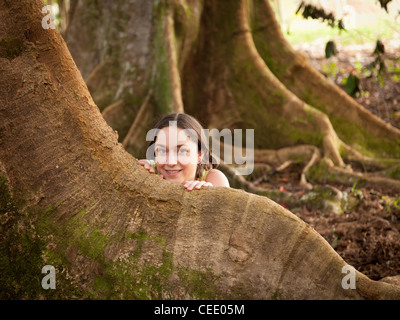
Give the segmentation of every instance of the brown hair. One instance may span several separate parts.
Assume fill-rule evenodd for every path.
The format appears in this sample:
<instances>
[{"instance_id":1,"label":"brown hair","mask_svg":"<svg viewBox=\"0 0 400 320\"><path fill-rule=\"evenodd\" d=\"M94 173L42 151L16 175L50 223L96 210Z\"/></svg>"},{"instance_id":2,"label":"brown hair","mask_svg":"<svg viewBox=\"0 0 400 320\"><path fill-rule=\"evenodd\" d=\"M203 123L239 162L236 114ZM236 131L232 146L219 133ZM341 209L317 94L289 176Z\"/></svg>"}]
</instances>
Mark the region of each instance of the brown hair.
<instances>
[{"instance_id":1,"label":"brown hair","mask_svg":"<svg viewBox=\"0 0 400 320\"><path fill-rule=\"evenodd\" d=\"M184 129L192 129L196 133L197 137L192 137L189 132L192 130L188 130L189 134L194 142L197 140L198 146L198 152L204 152L204 157L200 164L197 164L196 174L195 176L197 179L202 177L204 170L209 170L218 166L217 162L213 157L208 147L207 138L204 133L202 125L193 117L187 114L181 113L174 113L166 116L159 121L154 127L154 129L162 129L170 126L169 121L176 121L178 128ZM156 141L157 135L155 135L152 140L149 144L149 147L153 145ZM205 159L208 155L208 161Z\"/></svg>"}]
</instances>

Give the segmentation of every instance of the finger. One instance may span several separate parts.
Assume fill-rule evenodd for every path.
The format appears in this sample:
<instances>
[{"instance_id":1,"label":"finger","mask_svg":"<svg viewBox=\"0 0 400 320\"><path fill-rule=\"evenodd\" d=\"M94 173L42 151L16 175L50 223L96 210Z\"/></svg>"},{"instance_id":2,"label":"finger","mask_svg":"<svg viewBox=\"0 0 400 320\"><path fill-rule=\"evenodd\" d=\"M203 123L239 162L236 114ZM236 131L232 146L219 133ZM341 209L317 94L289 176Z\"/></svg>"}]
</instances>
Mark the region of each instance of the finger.
<instances>
[{"instance_id":1,"label":"finger","mask_svg":"<svg viewBox=\"0 0 400 320\"><path fill-rule=\"evenodd\" d=\"M194 187L194 188L199 189L203 186L204 186L206 182L202 181L200 182L198 182Z\"/></svg>"},{"instance_id":2,"label":"finger","mask_svg":"<svg viewBox=\"0 0 400 320\"><path fill-rule=\"evenodd\" d=\"M147 160L139 160L139 164L143 166L145 166L143 167L149 171L149 172L153 172L154 174L154 169L149 163Z\"/></svg>"},{"instance_id":3,"label":"finger","mask_svg":"<svg viewBox=\"0 0 400 320\"><path fill-rule=\"evenodd\" d=\"M197 185L198 181L192 181L187 185L186 189L187 187L187 190L193 190L193 188Z\"/></svg>"},{"instance_id":4,"label":"finger","mask_svg":"<svg viewBox=\"0 0 400 320\"><path fill-rule=\"evenodd\" d=\"M201 182L199 182L195 187L195 189L201 189L203 187L209 187L213 186L212 183L203 181Z\"/></svg>"},{"instance_id":5,"label":"finger","mask_svg":"<svg viewBox=\"0 0 400 320\"><path fill-rule=\"evenodd\" d=\"M144 163L141 165L143 165L145 169L149 171L150 173L154 173L154 168L150 165L148 163Z\"/></svg>"}]
</instances>

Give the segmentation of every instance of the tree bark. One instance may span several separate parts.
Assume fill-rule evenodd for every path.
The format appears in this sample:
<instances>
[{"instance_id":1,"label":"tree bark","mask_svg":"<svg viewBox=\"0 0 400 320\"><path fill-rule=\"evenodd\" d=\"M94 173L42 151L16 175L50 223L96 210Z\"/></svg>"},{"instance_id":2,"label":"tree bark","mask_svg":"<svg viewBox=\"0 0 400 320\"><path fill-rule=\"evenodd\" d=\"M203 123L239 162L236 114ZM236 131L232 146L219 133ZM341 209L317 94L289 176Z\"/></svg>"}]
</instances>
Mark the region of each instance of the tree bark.
<instances>
[{"instance_id":1,"label":"tree bark","mask_svg":"<svg viewBox=\"0 0 400 320\"><path fill-rule=\"evenodd\" d=\"M147 172L122 146L115 131L107 124L93 100L83 79L58 31L41 27L43 1L22 0L0 2L0 99L1 247L0 271L4 298L106 298L129 299L153 298L310 299L399 299L400 289L397 285L372 280L356 271L356 289L342 289L342 267L347 264L315 230L291 213L267 198L233 189L218 187L189 193L180 185L173 184ZM57 271L57 290L47 291L40 286L41 268L45 265L54 265Z\"/></svg>"},{"instance_id":2,"label":"tree bark","mask_svg":"<svg viewBox=\"0 0 400 320\"><path fill-rule=\"evenodd\" d=\"M303 101L316 108L329 116L335 130L340 138L359 152L365 154L373 154L377 157L398 159L400 155L400 131L376 116L360 105L355 100L334 84L326 80L323 75L312 67L307 57L295 51L285 39L268 0L255 0L250 14L252 35L258 51L260 55L274 74L286 87Z\"/></svg>"},{"instance_id":3,"label":"tree bark","mask_svg":"<svg viewBox=\"0 0 400 320\"><path fill-rule=\"evenodd\" d=\"M254 44L248 22L246 6L246 1L222 1L214 2L210 1L205 4L205 12L200 31L201 37L193 60L189 62L184 71L188 71L185 81L185 96L184 100L186 111L199 117L211 127L222 128L252 128L259 133L255 142L257 148L276 149L301 143L316 145L323 149L325 155L333 160L335 164L343 166L343 162L339 153L340 142L327 116L306 104L291 92L274 76L260 56ZM204 57L212 57L210 62ZM193 68L197 77L192 75ZM212 32L215 27L219 32ZM199 108L203 104L207 108ZM200 87L200 83L207 84Z\"/></svg>"}]
</instances>

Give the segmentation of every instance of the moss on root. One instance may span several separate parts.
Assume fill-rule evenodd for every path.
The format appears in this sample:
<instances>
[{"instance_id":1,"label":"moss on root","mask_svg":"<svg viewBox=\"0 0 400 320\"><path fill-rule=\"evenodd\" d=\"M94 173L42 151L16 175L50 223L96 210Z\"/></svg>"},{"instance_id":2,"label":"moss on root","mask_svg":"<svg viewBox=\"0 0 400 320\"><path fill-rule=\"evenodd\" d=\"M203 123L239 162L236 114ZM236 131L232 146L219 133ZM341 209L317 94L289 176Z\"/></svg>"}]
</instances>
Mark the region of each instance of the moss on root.
<instances>
[{"instance_id":1,"label":"moss on root","mask_svg":"<svg viewBox=\"0 0 400 320\"><path fill-rule=\"evenodd\" d=\"M79 295L79 291L67 280L65 271L62 265L63 260L51 250L47 238L46 230L41 230L37 228L37 215L27 211L20 211L17 204L10 194L5 177L0 177L0 286L2 289L0 292L0 299L63 299L67 296L74 296ZM56 270L56 290L50 289L44 289L41 284L42 280L46 275L42 273L42 268L49 264L53 265ZM47 214L53 211L52 207L44 210L43 213Z\"/></svg>"},{"instance_id":2,"label":"moss on root","mask_svg":"<svg viewBox=\"0 0 400 320\"><path fill-rule=\"evenodd\" d=\"M370 133L367 128L362 127L354 122L349 122L342 117L338 117L331 115L330 119L340 139L365 156L380 158L391 158L398 159L400 156L400 145L399 141L390 137L379 137Z\"/></svg>"},{"instance_id":3,"label":"moss on root","mask_svg":"<svg viewBox=\"0 0 400 320\"><path fill-rule=\"evenodd\" d=\"M104 271L104 276L95 278L94 289L92 292L93 299L99 297L116 299L120 298L127 299L143 300L152 299L166 299L172 296L171 289L168 284L168 279L173 271L173 254L164 249L163 251L161 264L140 264L141 246L138 250L125 259L120 259L113 263L109 264Z\"/></svg>"},{"instance_id":4,"label":"moss on root","mask_svg":"<svg viewBox=\"0 0 400 320\"><path fill-rule=\"evenodd\" d=\"M24 51L25 47L25 45L21 39L16 37L7 37L9 38L4 38L0 40L0 57L5 58L11 60L17 57Z\"/></svg>"},{"instance_id":5,"label":"moss on root","mask_svg":"<svg viewBox=\"0 0 400 320\"><path fill-rule=\"evenodd\" d=\"M185 268L181 268L178 274L182 280L184 286L193 297L200 299L216 299L218 295L218 290L216 285L216 281L218 281L219 277L215 276L211 271L207 272L201 272L196 270L192 270Z\"/></svg>"},{"instance_id":6,"label":"moss on root","mask_svg":"<svg viewBox=\"0 0 400 320\"><path fill-rule=\"evenodd\" d=\"M60 217L56 204L44 209L31 209L25 212L20 211L10 195L5 178L0 177L0 283L0 299L166 299L174 297L173 288L169 280L174 271L173 260L173 254L167 250L167 240L160 237L154 237L143 232L132 233L111 237L104 235L101 230L101 225L90 225L84 221L87 209L81 210L67 222L56 218ZM66 258L66 252L69 247L75 247L88 261L96 261L99 270L89 283L80 283L72 275L76 266ZM131 252L128 257L114 261L105 258L105 248L119 242L122 238L135 240L137 244L136 249ZM45 265L53 265L56 270L56 289L42 289L41 282L43 278L42 269ZM147 262L142 247L150 243L155 251L162 252L160 261ZM192 287L191 291L200 290Z\"/></svg>"}]
</instances>

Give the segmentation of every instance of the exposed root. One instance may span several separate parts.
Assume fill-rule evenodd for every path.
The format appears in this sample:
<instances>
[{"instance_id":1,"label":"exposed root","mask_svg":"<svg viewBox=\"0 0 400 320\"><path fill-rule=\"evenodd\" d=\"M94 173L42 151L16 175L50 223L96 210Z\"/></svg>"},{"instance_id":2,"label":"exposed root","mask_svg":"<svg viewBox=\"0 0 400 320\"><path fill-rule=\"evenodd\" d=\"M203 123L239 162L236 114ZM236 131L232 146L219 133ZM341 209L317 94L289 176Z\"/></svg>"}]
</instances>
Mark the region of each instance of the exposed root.
<instances>
[{"instance_id":1,"label":"exposed root","mask_svg":"<svg viewBox=\"0 0 400 320\"><path fill-rule=\"evenodd\" d=\"M266 196L278 203L292 208L302 206L312 207L340 213L351 210L363 200L354 193L349 192L345 194L336 188L335 185L342 185L355 188L353 186L373 188L377 187L381 189L386 190L390 193L400 191L400 181L389 178L395 174L400 174L399 166L373 173L366 173L354 172L349 166L343 167L336 166L331 159L324 157L321 161L321 154L317 147L309 145L300 145L298 146L288 147L277 150L260 150L256 149L254 152L254 162L257 164L267 164L270 172L280 172L297 163L305 163L301 176L299 184L300 188L295 189L269 189L262 187L261 183L264 178L264 174L253 181L251 181L238 173L235 167L224 163L222 158L220 168L227 175L232 187L239 188L255 194ZM228 150L233 153L233 149L228 149L227 145L223 144L224 148ZM320 186L313 187L309 181Z\"/></svg>"},{"instance_id":2,"label":"exposed root","mask_svg":"<svg viewBox=\"0 0 400 320\"><path fill-rule=\"evenodd\" d=\"M384 190L390 193L396 192L398 193L400 189L400 181L386 177L377 175L376 173L366 173L354 172L346 168L340 168L336 166L328 159L324 159L316 166L308 171L308 178L312 181L322 184L330 183L331 184L337 184L351 187L357 185L358 187L377 188Z\"/></svg>"},{"instance_id":3,"label":"exposed root","mask_svg":"<svg viewBox=\"0 0 400 320\"><path fill-rule=\"evenodd\" d=\"M171 107L174 112L184 113L180 74L178 67L177 53L176 50L174 32L174 23L173 12L172 8L168 8L168 13L166 17L165 38L165 43L167 52L170 77L172 88L172 99L173 103Z\"/></svg>"},{"instance_id":4,"label":"exposed root","mask_svg":"<svg viewBox=\"0 0 400 320\"><path fill-rule=\"evenodd\" d=\"M291 192L286 190L273 190L257 186L252 182L246 180L243 176L238 174L235 168L222 163L219 168L219 169L225 173L229 180L232 187L241 189L258 195L265 196L290 210L297 208L306 207L310 209L325 210L340 214L350 210L359 205L360 199L356 196L352 194L345 194L336 188L328 185L314 187L312 191L304 189Z\"/></svg>"},{"instance_id":5,"label":"exposed root","mask_svg":"<svg viewBox=\"0 0 400 320\"><path fill-rule=\"evenodd\" d=\"M343 158L348 162L357 162L363 166L370 167L374 167L375 171L397 165L400 165L400 159L380 158L374 158L365 156L360 153L350 146L343 143L342 145L344 152Z\"/></svg>"},{"instance_id":6,"label":"exposed root","mask_svg":"<svg viewBox=\"0 0 400 320\"><path fill-rule=\"evenodd\" d=\"M242 175L238 174L237 170L233 167L224 163L220 163L218 168L226 175L230 183L231 187L244 190L258 195L265 196L279 204L290 207L297 207L302 205L302 202L299 197L294 196L291 192L284 192L276 190L270 190L263 188L255 186L252 182L246 180Z\"/></svg>"},{"instance_id":7,"label":"exposed root","mask_svg":"<svg viewBox=\"0 0 400 320\"><path fill-rule=\"evenodd\" d=\"M324 156L330 158L337 166L344 167L345 164L340 155L339 148L341 142L334 129L328 116L315 108L306 104L284 86L272 73L260 55L255 45L251 32L243 32L242 35L244 45L247 49L247 55L261 75L275 90L282 93L286 98L286 102L281 106L282 110L281 113L286 118L288 123L298 126L298 118L301 117L308 119L308 130L315 125L316 129L322 136L322 145ZM246 12L246 6L245 1L241 1L241 8L239 12L239 29L245 31L250 30ZM299 130L305 129L300 127Z\"/></svg>"},{"instance_id":8,"label":"exposed root","mask_svg":"<svg viewBox=\"0 0 400 320\"><path fill-rule=\"evenodd\" d=\"M312 185L311 184L307 182L306 176L309 169L320 160L320 154L318 149L316 147L315 149L311 157L311 158L304 168L301 174L300 183L300 185L305 187L307 189L312 189Z\"/></svg>"},{"instance_id":9,"label":"exposed root","mask_svg":"<svg viewBox=\"0 0 400 320\"><path fill-rule=\"evenodd\" d=\"M356 282L357 290L361 295L367 299L378 300L376 299L387 300L396 300L400 299L400 286L395 281L391 282L379 281L374 281L370 279L363 274L357 272Z\"/></svg>"},{"instance_id":10,"label":"exposed root","mask_svg":"<svg viewBox=\"0 0 400 320\"><path fill-rule=\"evenodd\" d=\"M283 163L274 170L279 171L284 170L287 166L293 163L302 163L308 161L302 171L300 179L300 186L308 190L312 190L312 185L308 182L306 177L308 169L310 168L319 161L321 157L319 149L317 147L309 145L301 145L297 146L289 147L276 150L255 150L255 163L264 163L271 164L276 166L279 163Z\"/></svg>"},{"instance_id":11,"label":"exposed root","mask_svg":"<svg viewBox=\"0 0 400 320\"><path fill-rule=\"evenodd\" d=\"M296 190L281 191L269 189L257 186L257 181L253 182L245 179L244 175L240 175L235 167L224 163L223 157L220 158L215 155L214 156L220 164L219 168L226 174L232 187L243 189L249 192L265 196L279 203L289 207L296 207L306 204L300 197L306 192L310 191L313 187L307 180L306 176L308 171L313 165L319 161L320 157L320 152L317 147L309 145L300 145L298 146L288 147L277 150L254 150L254 163L259 164L267 164L272 167L274 172L278 172L282 171L295 163L307 163L302 171L299 183L300 188ZM221 143L223 151L220 153L224 156L234 153L234 149L227 144ZM219 144L219 141L211 140L215 144Z\"/></svg>"},{"instance_id":12,"label":"exposed root","mask_svg":"<svg viewBox=\"0 0 400 320\"><path fill-rule=\"evenodd\" d=\"M110 105L103 110L102 115L103 117L108 123L111 122L114 117L115 114L122 114L122 110L123 104L124 106L123 100L118 100L118 101Z\"/></svg>"},{"instance_id":13,"label":"exposed root","mask_svg":"<svg viewBox=\"0 0 400 320\"><path fill-rule=\"evenodd\" d=\"M90 92L93 92L94 90L97 86L99 81L102 81L103 77L103 71L108 68L110 68L111 63L112 64L111 60L105 59L104 59L95 67L89 75L85 82Z\"/></svg>"},{"instance_id":14,"label":"exposed root","mask_svg":"<svg viewBox=\"0 0 400 320\"><path fill-rule=\"evenodd\" d=\"M292 164L293 162L292 160L288 160L286 161L281 165L277 168L276 167L276 171L278 171L279 172L284 170Z\"/></svg>"},{"instance_id":15,"label":"exposed root","mask_svg":"<svg viewBox=\"0 0 400 320\"><path fill-rule=\"evenodd\" d=\"M139 129L143 124L147 122L149 114L149 109L148 107L151 96L151 90L147 95L138 112L133 123L132 124L127 134L123 140L122 144L125 149L126 147L130 145L134 145L138 140L141 130Z\"/></svg>"}]
</instances>

